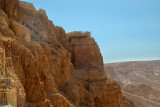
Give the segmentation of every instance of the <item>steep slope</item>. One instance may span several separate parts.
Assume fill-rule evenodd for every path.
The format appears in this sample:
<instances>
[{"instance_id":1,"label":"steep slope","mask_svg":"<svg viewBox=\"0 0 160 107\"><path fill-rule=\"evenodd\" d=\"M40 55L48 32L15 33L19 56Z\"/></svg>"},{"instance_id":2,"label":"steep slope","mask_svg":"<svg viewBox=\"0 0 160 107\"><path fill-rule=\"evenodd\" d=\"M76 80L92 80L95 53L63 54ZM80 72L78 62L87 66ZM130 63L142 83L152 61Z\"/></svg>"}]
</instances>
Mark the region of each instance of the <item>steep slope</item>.
<instances>
[{"instance_id":1,"label":"steep slope","mask_svg":"<svg viewBox=\"0 0 160 107\"><path fill-rule=\"evenodd\" d=\"M159 107L160 105L160 65L160 61L156 60L158 61L147 61L131 62L117 63L109 64L105 64L105 71L109 77L115 80L120 84L124 94L129 99L134 102L137 106L138 107Z\"/></svg>"},{"instance_id":2,"label":"steep slope","mask_svg":"<svg viewBox=\"0 0 160 107\"><path fill-rule=\"evenodd\" d=\"M66 34L63 28L54 25L48 18L44 10L41 9L36 11L32 4L23 2L19 2L18 0L0 0L0 41L1 47L5 49L6 53L6 58L5 58L8 63L6 67L7 76L12 78L13 82L14 81L12 86L17 89L18 95L18 107L62 107L82 106L93 107L131 107L132 102L128 101L125 97L123 97L119 86L116 82L106 78L104 71L103 64L103 60L99 48L94 39L89 36L85 39L77 38L78 34L76 33ZM74 35L76 40L69 39ZM81 32L79 36L84 35ZM77 44L74 44L74 40Z\"/></svg>"},{"instance_id":3,"label":"steep slope","mask_svg":"<svg viewBox=\"0 0 160 107\"><path fill-rule=\"evenodd\" d=\"M103 59L101 55L100 50L97 44L94 39L90 36L92 34L89 32L84 32L86 33L78 32L72 32L67 34L67 39L69 42L70 51L72 62L75 68L75 71L79 78L82 82L83 83L86 90L87 91L92 94L91 98L94 99L95 103L94 101L96 107L116 107L120 106L122 107L129 106L127 99L122 96L119 85L114 81L111 81L113 80L107 78L104 71L103 63ZM133 106L134 105L130 102L131 105ZM126 102L124 101L125 99L126 101Z\"/></svg>"}]
</instances>

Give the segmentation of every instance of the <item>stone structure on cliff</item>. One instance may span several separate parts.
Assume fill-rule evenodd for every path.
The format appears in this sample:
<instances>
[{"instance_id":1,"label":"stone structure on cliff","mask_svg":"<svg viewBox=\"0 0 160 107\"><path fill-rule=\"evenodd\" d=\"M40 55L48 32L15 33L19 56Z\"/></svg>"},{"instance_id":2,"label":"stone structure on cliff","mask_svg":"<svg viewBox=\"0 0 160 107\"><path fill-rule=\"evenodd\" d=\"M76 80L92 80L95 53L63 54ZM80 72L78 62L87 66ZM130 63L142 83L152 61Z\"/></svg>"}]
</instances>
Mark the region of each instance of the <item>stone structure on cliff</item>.
<instances>
[{"instance_id":1,"label":"stone structure on cliff","mask_svg":"<svg viewBox=\"0 0 160 107\"><path fill-rule=\"evenodd\" d=\"M17 107L17 94L16 90L11 87L10 85L11 79L7 77L6 78L5 67L5 51L4 49L0 47L0 106L4 107L2 106L13 107Z\"/></svg>"},{"instance_id":2,"label":"stone structure on cliff","mask_svg":"<svg viewBox=\"0 0 160 107\"><path fill-rule=\"evenodd\" d=\"M18 107L75 107L131 107L132 103L125 98L122 94L119 85L114 81L107 78L104 72L103 63L103 59L101 55L100 50L94 39L91 36L90 32L83 33L79 32L75 32L66 34L64 29L60 27L54 25L48 18L44 10L41 9L36 11L32 4L28 4L24 2L20 2L17 0L0 0L0 41L3 45L6 51L6 75L12 79L11 86L17 90L18 103Z\"/></svg>"}]
</instances>

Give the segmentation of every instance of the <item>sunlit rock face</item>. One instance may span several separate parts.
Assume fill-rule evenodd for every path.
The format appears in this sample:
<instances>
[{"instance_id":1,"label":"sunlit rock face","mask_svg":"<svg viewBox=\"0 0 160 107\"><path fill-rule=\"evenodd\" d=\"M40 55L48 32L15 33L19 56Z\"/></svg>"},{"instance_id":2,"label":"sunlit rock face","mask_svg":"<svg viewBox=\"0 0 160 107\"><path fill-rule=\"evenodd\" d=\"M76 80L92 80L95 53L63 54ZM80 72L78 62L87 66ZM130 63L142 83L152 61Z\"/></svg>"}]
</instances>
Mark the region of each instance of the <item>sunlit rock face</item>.
<instances>
[{"instance_id":1,"label":"sunlit rock face","mask_svg":"<svg viewBox=\"0 0 160 107\"><path fill-rule=\"evenodd\" d=\"M134 102L137 107L159 107L160 105L160 84L159 86L160 80L160 61L158 60L156 61L143 61L118 63L110 64L105 64L105 71L109 77L117 81L120 85L123 91L122 91L125 96L129 99Z\"/></svg>"},{"instance_id":2,"label":"sunlit rock face","mask_svg":"<svg viewBox=\"0 0 160 107\"><path fill-rule=\"evenodd\" d=\"M121 92L120 87L116 82L112 80L107 78L104 71L103 59L98 46L94 39L91 37L91 33L89 32L72 32L67 34L67 39L69 43L70 51L72 62L75 68L75 71L79 78L83 83L86 90L90 93L91 93L92 97L94 100L94 106L99 107L116 107L120 106L123 107L130 106L134 106L134 104L130 102L124 97L122 96Z\"/></svg>"},{"instance_id":3,"label":"sunlit rock face","mask_svg":"<svg viewBox=\"0 0 160 107\"><path fill-rule=\"evenodd\" d=\"M6 69L7 75L13 78L13 85L18 91L18 107L62 107L71 107L75 106L90 107L132 107L128 105L131 104L125 97L123 97L119 86L116 82L107 78L104 72L103 63L103 59L101 55L100 50L94 39L91 37L89 32L83 34L83 33L66 34L64 29L60 27L54 25L48 18L44 10L41 9L37 11L32 4L23 2L19 2L18 0L0 0L0 44L5 48L6 52L7 65L5 69ZM84 36L88 36L84 38L77 38L77 35ZM75 36L74 40L71 40L72 36Z\"/></svg>"},{"instance_id":4,"label":"sunlit rock face","mask_svg":"<svg viewBox=\"0 0 160 107\"><path fill-rule=\"evenodd\" d=\"M103 59L98 46L94 39L91 37L90 32L83 32L85 33L79 32L72 32L67 34L67 38L69 43L71 56L72 56L71 59L72 57L72 62L76 68L103 68Z\"/></svg>"},{"instance_id":5,"label":"sunlit rock face","mask_svg":"<svg viewBox=\"0 0 160 107\"><path fill-rule=\"evenodd\" d=\"M12 58L10 57L5 57L5 50L2 43L0 45L0 106L4 106L9 107L7 106L15 107L17 106L17 102L19 102L18 105L19 106L23 105L25 101L25 97L26 95L23 87L19 80L18 76L15 74L15 70L13 68Z\"/></svg>"},{"instance_id":6,"label":"sunlit rock face","mask_svg":"<svg viewBox=\"0 0 160 107\"><path fill-rule=\"evenodd\" d=\"M19 17L21 16L20 13L20 8L19 1L17 0L0 0L0 9L1 9L6 13L8 17L14 19L12 20L20 21L21 18Z\"/></svg>"}]
</instances>

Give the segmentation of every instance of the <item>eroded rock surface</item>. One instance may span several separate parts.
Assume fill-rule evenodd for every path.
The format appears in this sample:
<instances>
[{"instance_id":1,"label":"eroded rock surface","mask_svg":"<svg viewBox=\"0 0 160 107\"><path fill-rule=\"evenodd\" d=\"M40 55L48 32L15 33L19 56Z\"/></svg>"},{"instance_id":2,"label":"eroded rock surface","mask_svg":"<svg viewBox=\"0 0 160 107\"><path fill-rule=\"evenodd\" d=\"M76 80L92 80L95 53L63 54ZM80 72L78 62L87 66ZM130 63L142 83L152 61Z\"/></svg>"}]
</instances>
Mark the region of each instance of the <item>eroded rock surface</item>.
<instances>
[{"instance_id":1,"label":"eroded rock surface","mask_svg":"<svg viewBox=\"0 0 160 107\"><path fill-rule=\"evenodd\" d=\"M103 59L101 55L100 50L97 44L93 38L91 37L91 33L89 32L81 33L83 32L72 32L67 34L67 38L69 43L71 56L72 62L74 64L75 68L103 68Z\"/></svg>"},{"instance_id":2,"label":"eroded rock surface","mask_svg":"<svg viewBox=\"0 0 160 107\"><path fill-rule=\"evenodd\" d=\"M103 59L98 46L94 39L91 37L90 32L83 32L85 33L79 32L72 32L67 34L67 39L69 43L70 51L72 62L75 68L75 71L78 77L82 82L86 91L86 92L91 94L91 101L94 103L90 103L93 105L88 105L88 106L105 107L116 107L120 106L122 107L131 106L129 107L134 106L134 104L130 102L128 102L126 98L123 97L121 92L120 87L115 81L111 81L113 80L107 78L104 71L103 63Z\"/></svg>"},{"instance_id":3,"label":"eroded rock surface","mask_svg":"<svg viewBox=\"0 0 160 107\"><path fill-rule=\"evenodd\" d=\"M17 1L19 0L0 0L0 42L2 46L6 51L6 56L7 62L6 71L8 76L14 80L12 86L16 88L18 93L18 107L62 107L71 107L75 106L90 107L132 107L128 105L132 103L122 96L119 85L115 82L107 78L104 72L103 63L103 59L101 55L100 50L94 39L91 37L89 32L85 33L77 32L66 34L64 29L60 27L54 25L48 18L44 10L35 10L34 6L28 3L22 2Z\"/></svg>"}]
</instances>

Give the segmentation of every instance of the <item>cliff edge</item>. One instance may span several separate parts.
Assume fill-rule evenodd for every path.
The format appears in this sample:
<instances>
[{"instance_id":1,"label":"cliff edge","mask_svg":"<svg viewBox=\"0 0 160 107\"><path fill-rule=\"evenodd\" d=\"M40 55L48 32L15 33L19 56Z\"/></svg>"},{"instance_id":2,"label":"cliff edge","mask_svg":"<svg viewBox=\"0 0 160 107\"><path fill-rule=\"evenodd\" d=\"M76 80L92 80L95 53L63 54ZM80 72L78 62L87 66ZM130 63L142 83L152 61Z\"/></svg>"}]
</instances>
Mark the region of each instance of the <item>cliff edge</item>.
<instances>
[{"instance_id":1,"label":"cliff edge","mask_svg":"<svg viewBox=\"0 0 160 107\"><path fill-rule=\"evenodd\" d=\"M41 9L37 11L32 4L24 2L20 2L17 0L0 0L0 47L4 48L6 52L6 61L7 65L5 69L7 73L7 76L12 78L12 87L17 88L18 100L18 107L83 107L134 107L134 104L128 100L123 96L119 86L116 82L112 80L107 78L104 71L103 59L98 46L94 39L91 36L90 32L83 33L81 32L73 32L66 34L64 29L60 27L54 25L48 18L44 10Z\"/></svg>"}]
</instances>

